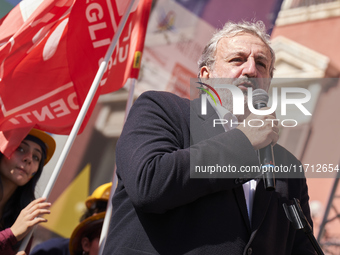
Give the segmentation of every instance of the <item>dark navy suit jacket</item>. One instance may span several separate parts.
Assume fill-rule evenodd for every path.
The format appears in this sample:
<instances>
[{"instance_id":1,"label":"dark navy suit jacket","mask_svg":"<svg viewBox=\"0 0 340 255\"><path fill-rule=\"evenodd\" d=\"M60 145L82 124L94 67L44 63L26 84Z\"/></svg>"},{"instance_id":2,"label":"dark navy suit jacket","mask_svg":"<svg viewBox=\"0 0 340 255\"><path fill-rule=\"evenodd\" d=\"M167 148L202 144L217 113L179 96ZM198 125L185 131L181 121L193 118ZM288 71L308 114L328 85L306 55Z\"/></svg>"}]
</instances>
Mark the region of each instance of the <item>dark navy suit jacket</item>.
<instances>
[{"instance_id":1,"label":"dark navy suit jacket","mask_svg":"<svg viewBox=\"0 0 340 255\"><path fill-rule=\"evenodd\" d=\"M170 93L150 91L143 94L137 99L130 112L116 148L118 185L113 200L113 210L104 255L115 254L167 254L171 255L182 254L234 255L243 254L275 255L286 254L315 254L312 246L302 230L296 231L285 215L282 205L295 198L300 200L303 211L311 224L306 180L302 178L293 179L289 178L276 179L276 191L265 191L262 179L258 184L255 195L253 207L252 222L249 221L242 184L247 179L237 178L190 178L190 169L193 165L192 159L197 165L232 165L236 167L260 165L256 152L245 135L238 128L225 133L222 127L212 128L211 119L219 118L208 103L208 113L205 117L200 114L200 100L191 101L176 96ZM301 164L296 158L277 144L274 148L276 164Z\"/></svg>"}]
</instances>

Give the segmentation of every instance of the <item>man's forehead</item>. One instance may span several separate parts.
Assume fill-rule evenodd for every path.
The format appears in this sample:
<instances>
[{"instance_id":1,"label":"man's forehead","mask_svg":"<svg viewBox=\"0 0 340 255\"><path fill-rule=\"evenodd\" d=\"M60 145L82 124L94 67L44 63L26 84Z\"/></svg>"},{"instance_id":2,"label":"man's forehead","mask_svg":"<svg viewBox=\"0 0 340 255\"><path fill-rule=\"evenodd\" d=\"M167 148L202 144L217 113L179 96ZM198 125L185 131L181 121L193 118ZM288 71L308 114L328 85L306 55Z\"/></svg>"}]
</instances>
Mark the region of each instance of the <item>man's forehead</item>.
<instances>
[{"instance_id":1,"label":"man's forehead","mask_svg":"<svg viewBox=\"0 0 340 255\"><path fill-rule=\"evenodd\" d=\"M251 33L239 33L235 35L230 37L224 37L220 39L217 45L217 48L225 48L223 47L232 48L244 48L242 47L249 45L247 46L255 45L260 47L263 48L263 53L269 53L270 55L270 49L268 45L258 36Z\"/></svg>"}]
</instances>

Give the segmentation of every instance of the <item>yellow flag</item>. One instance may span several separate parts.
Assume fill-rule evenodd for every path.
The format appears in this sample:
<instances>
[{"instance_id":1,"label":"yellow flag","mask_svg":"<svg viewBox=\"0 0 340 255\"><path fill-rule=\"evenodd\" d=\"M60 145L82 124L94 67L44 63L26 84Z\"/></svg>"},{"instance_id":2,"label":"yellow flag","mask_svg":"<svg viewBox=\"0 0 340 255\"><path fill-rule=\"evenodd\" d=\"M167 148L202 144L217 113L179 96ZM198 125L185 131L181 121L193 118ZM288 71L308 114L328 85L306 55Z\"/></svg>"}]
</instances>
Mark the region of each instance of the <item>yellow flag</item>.
<instances>
[{"instance_id":1,"label":"yellow flag","mask_svg":"<svg viewBox=\"0 0 340 255\"><path fill-rule=\"evenodd\" d=\"M88 163L85 168L81 172L51 206L51 214L44 217L49 221L43 224L42 226L50 230L63 237L68 238L70 237L74 229L78 224L80 218L84 212L86 207L85 205L85 201L89 193L89 187L90 173L91 167Z\"/></svg>"}]
</instances>

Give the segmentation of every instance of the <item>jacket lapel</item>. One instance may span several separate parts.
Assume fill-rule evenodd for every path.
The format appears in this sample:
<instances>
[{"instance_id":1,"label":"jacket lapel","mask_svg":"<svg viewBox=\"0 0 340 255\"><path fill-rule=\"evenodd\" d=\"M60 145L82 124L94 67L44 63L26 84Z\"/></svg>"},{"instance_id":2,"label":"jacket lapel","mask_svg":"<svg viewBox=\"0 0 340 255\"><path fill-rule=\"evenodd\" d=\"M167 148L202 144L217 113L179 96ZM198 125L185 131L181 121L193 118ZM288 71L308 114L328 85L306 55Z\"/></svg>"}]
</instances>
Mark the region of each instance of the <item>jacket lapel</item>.
<instances>
[{"instance_id":1,"label":"jacket lapel","mask_svg":"<svg viewBox=\"0 0 340 255\"><path fill-rule=\"evenodd\" d=\"M199 98L192 101L191 100L190 119L190 132L193 145L194 144L206 139L210 138L223 132L224 132L224 128L220 124L213 128L213 120L219 118L217 114L211 105L207 103L207 115L201 115L201 99Z\"/></svg>"},{"instance_id":2,"label":"jacket lapel","mask_svg":"<svg viewBox=\"0 0 340 255\"><path fill-rule=\"evenodd\" d=\"M252 230L255 230L259 228L263 221L268 210L270 202L271 199L274 191L266 191L264 187L264 183L262 178L258 183L256 189L254 201L253 206L253 212L257 213L252 215Z\"/></svg>"},{"instance_id":3,"label":"jacket lapel","mask_svg":"<svg viewBox=\"0 0 340 255\"><path fill-rule=\"evenodd\" d=\"M235 197L238 204L239 210L240 210L243 217L244 222L247 227L248 232L249 230L249 235L251 232L251 228L248 213L246 205L246 199L245 201L244 191L242 186L240 186L234 189L234 191Z\"/></svg>"},{"instance_id":4,"label":"jacket lapel","mask_svg":"<svg viewBox=\"0 0 340 255\"><path fill-rule=\"evenodd\" d=\"M213 120L219 118L219 117L211 105L207 102L207 115L201 115L201 103L200 98L192 101L191 100L190 123L190 128L192 145L206 139L210 138L223 132L225 132L224 128L220 124L213 128ZM240 186L236 188L235 187L234 192L235 198L244 221L250 234L251 233L251 229L246 204L243 188L244 187Z\"/></svg>"}]
</instances>

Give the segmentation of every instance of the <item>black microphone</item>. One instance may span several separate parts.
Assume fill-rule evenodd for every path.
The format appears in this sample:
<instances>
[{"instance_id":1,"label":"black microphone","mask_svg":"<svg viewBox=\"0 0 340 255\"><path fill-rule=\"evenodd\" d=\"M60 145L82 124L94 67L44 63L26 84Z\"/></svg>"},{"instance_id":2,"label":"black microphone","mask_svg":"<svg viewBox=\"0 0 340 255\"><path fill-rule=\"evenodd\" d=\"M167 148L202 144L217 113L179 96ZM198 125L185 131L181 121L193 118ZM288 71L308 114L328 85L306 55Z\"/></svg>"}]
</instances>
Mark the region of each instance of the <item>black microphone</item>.
<instances>
[{"instance_id":1,"label":"black microphone","mask_svg":"<svg viewBox=\"0 0 340 255\"><path fill-rule=\"evenodd\" d=\"M275 164L273 152L273 148L271 144L270 144L265 147L259 150L260 161L262 168L263 173L264 171L263 177L265 189L268 191L271 191L275 189L275 183L274 168ZM259 109L265 107L267 107L267 102L268 104L269 97L266 91L262 89L255 89L253 92L253 105L255 109Z\"/></svg>"}]
</instances>

